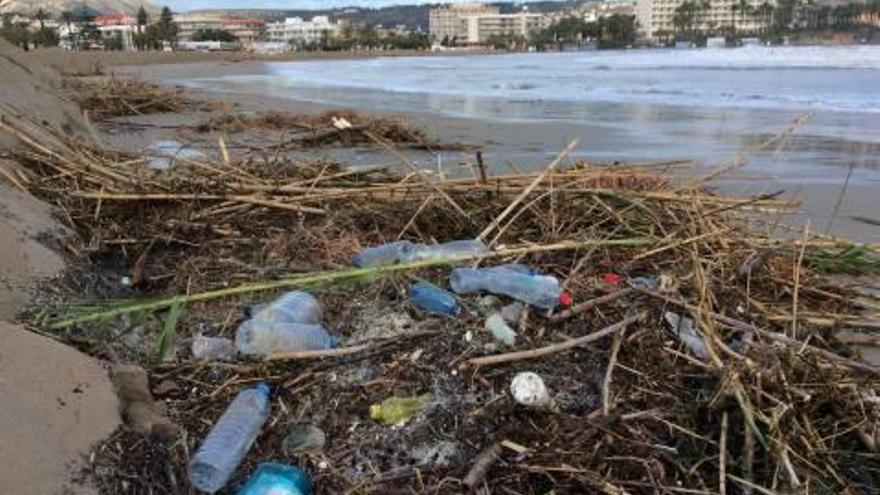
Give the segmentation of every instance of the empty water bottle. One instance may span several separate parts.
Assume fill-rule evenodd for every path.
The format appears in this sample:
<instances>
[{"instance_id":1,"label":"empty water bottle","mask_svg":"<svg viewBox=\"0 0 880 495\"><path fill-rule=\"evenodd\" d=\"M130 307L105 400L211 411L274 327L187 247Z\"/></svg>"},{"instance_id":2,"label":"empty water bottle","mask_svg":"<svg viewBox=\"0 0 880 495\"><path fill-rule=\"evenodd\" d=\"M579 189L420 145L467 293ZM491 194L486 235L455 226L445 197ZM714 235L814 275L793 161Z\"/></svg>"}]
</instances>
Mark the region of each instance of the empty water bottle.
<instances>
[{"instance_id":1,"label":"empty water bottle","mask_svg":"<svg viewBox=\"0 0 880 495\"><path fill-rule=\"evenodd\" d=\"M319 324L322 320L322 308L318 300L312 295L308 293L300 291L293 291L285 294L269 304L260 308L253 317L257 320L292 323Z\"/></svg>"},{"instance_id":2,"label":"empty water bottle","mask_svg":"<svg viewBox=\"0 0 880 495\"><path fill-rule=\"evenodd\" d=\"M238 491L236 495L309 495L313 491L310 479L306 472L298 468L274 462L267 462L261 464L254 472L246 484Z\"/></svg>"},{"instance_id":3,"label":"empty water bottle","mask_svg":"<svg viewBox=\"0 0 880 495\"><path fill-rule=\"evenodd\" d=\"M194 358L200 360L226 360L232 358L235 354L235 348L231 339L196 335L193 340L191 350Z\"/></svg>"},{"instance_id":4,"label":"empty water bottle","mask_svg":"<svg viewBox=\"0 0 880 495\"><path fill-rule=\"evenodd\" d=\"M408 241L399 241L365 249L354 257L352 261L354 266L362 268L367 267L388 265L400 262L413 247L412 243Z\"/></svg>"},{"instance_id":5,"label":"empty water bottle","mask_svg":"<svg viewBox=\"0 0 880 495\"><path fill-rule=\"evenodd\" d=\"M453 291L459 294L466 294L484 291L508 296L535 306L547 309L552 309L558 304L562 291L556 278L551 276L534 275L506 269L496 268L479 269L461 268L454 269L450 276L450 281Z\"/></svg>"},{"instance_id":6,"label":"empty water bottle","mask_svg":"<svg viewBox=\"0 0 880 495\"><path fill-rule=\"evenodd\" d=\"M270 390L267 384L261 383L255 387L241 391L234 399L209 433L193 457L189 465L189 478L192 485L199 490L209 493L213 493L219 490L227 483L255 440L268 416L270 407L269 402Z\"/></svg>"},{"instance_id":7,"label":"empty water bottle","mask_svg":"<svg viewBox=\"0 0 880 495\"><path fill-rule=\"evenodd\" d=\"M445 316L456 316L461 312L461 308L457 300L453 295L431 283L425 282L418 282L412 285L410 294L411 300L415 306L427 312Z\"/></svg>"},{"instance_id":8,"label":"empty water bottle","mask_svg":"<svg viewBox=\"0 0 880 495\"><path fill-rule=\"evenodd\" d=\"M322 325L265 321L256 318L244 322L239 328L236 335L235 344L240 353L252 356L264 356L275 352L319 350L334 348L339 344L339 339L330 335Z\"/></svg>"},{"instance_id":9,"label":"empty water bottle","mask_svg":"<svg viewBox=\"0 0 880 495\"><path fill-rule=\"evenodd\" d=\"M478 240L460 240L434 245L415 245L403 255L402 261L407 262L412 262L434 260L440 260L450 258L466 256L475 256L489 252L489 248L482 241Z\"/></svg>"}]
</instances>

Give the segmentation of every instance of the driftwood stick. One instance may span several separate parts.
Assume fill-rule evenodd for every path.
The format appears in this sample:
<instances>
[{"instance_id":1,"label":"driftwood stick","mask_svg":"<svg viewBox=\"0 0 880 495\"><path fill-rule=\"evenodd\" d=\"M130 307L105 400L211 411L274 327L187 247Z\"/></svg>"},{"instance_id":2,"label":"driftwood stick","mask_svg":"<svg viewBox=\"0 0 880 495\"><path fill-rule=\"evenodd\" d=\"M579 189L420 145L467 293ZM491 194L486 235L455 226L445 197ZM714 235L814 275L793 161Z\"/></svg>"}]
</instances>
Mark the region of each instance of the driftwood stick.
<instances>
[{"instance_id":1,"label":"driftwood stick","mask_svg":"<svg viewBox=\"0 0 880 495\"><path fill-rule=\"evenodd\" d=\"M269 361L284 360L303 360L320 358L345 356L358 353L366 350L370 347L367 344L355 346L324 350L302 351L289 351L272 353L265 359Z\"/></svg>"},{"instance_id":2,"label":"driftwood stick","mask_svg":"<svg viewBox=\"0 0 880 495\"><path fill-rule=\"evenodd\" d=\"M633 289L626 288L585 302L574 306L550 317L550 321L555 322L563 321L585 312L595 307L608 303L632 293Z\"/></svg>"},{"instance_id":3,"label":"driftwood stick","mask_svg":"<svg viewBox=\"0 0 880 495\"><path fill-rule=\"evenodd\" d=\"M471 490L475 489L482 481L485 477L488 471L499 455L501 451L501 447L499 443L494 443L480 454L465 477L463 478L462 483Z\"/></svg>"},{"instance_id":4,"label":"driftwood stick","mask_svg":"<svg viewBox=\"0 0 880 495\"><path fill-rule=\"evenodd\" d=\"M466 363L473 366L493 365L508 362L532 359L564 351L590 343L619 331L625 328L646 316L647 312L641 312L627 317L619 322L587 335L556 344L534 349L469 359Z\"/></svg>"},{"instance_id":5,"label":"driftwood stick","mask_svg":"<svg viewBox=\"0 0 880 495\"><path fill-rule=\"evenodd\" d=\"M501 223L550 173L554 171L561 161L579 144L579 140L575 139L562 151L556 157L545 169L543 173L536 177L506 209L487 226L479 236L479 238L485 240L491 232L501 224Z\"/></svg>"}]
</instances>

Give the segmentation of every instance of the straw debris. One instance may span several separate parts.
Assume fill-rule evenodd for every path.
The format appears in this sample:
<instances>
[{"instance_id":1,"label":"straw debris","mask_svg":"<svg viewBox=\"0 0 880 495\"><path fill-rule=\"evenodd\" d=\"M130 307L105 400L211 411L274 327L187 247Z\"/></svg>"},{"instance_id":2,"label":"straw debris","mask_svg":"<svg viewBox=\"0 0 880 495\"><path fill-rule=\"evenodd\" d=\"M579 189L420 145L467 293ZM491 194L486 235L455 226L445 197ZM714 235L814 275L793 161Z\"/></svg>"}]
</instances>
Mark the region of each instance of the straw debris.
<instances>
[{"instance_id":1,"label":"straw debris","mask_svg":"<svg viewBox=\"0 0 880 495\"><path fill-rule=\"evenodd\" d=\"M818 236L768 238L751 230L756 221L794 206L773 197L734 198L714 194L705 183L682 188L675 178L676 164L639 164L611 167L576 164L538 172L445 179L378 168L356 170L325 162L258 161L248 154L221 161L183 161L169 171L148 171L144 158L89 147L8 119L0 127L28 145L16 158L26 167L24 186L54 205L74 232L64 247L92 276L76 270L55 285L55 302L31 316L45 327L76 315L111 315L65 326L58 335L92 353L109 345L128 359L150 365L152 392L169 405L170 415L185 433L172 445L154 443L122 430L98 449L94 474L104 492L180 493L187 490L187 458L238 389L264 379L277 388L270 420L231 486L245 478L256 463L271 458L289 459L312 473L318 493L406 491L410 493L455 493L472 489L503 493L773 493L802 490L826 493L871 493L880 483L877 460L880 371L833 337L839 327L877 322L876 304L826 282L811 258L834 270L826 253L845 253L846 266L870 267L877 248L863 245L857 257L845 242ZM446 266L427 264L361 271L348 269L350 257L364 247L401 238L424 243L476 237L481 234L498 249L484 264L518 260L564 280L576 306L557 315L533 314L522 321L516 346L500 354L469 297L461 319L440 320L415 313L404 298L412 275L445 285ZM155 365L153 350L138 348L134 335L159 336L168 299L188 305L177 324L178 341L199 333L231 337L247 304L264 301L281 287L308 286L322 301L327 326L347 342L342 349L318 356L282 355L265 362L203 363L181 351L170 361ZM369 407L393 396L408 397L430 393L435 401L400 429L369 420ZM539 374L553 397L554 411L518 407L507 392L511 378L523 370ZM322 428L328 440L322 452L288 457L282 451L289 427L306 422ZM362 342L362 314L410 313L411 329ZM671 334L663 318L669 310L693 320L708 354L698 358ZM131 277L133 288L118 288L120 274ZM441 452L445 455L415 457L413 452ZM125 297L140 305L107 301Z\"/></svg>"}]
</instances>

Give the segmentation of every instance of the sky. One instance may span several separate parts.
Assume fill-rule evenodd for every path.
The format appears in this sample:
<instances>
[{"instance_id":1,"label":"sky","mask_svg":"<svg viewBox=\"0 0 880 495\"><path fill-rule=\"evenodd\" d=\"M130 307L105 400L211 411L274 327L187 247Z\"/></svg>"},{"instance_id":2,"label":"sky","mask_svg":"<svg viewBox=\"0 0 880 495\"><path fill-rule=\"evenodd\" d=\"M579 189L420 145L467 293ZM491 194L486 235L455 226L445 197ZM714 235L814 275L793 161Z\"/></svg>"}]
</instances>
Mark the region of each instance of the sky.
<instances>
[{"instance_id":1,"label":"sky","mask_svg":"<svg viewBox=\"0 0 880 495\"><path fill-rule=\"evenodd\" d=\"M319 9L346 6L379 7L394 5L428 3L448 3L462 0L334 0L151 0L158 5L166 5L177 11L183 11L210 8L246 8L257 9L261 8L282 9Z\"/></svg>"}]
</instances>

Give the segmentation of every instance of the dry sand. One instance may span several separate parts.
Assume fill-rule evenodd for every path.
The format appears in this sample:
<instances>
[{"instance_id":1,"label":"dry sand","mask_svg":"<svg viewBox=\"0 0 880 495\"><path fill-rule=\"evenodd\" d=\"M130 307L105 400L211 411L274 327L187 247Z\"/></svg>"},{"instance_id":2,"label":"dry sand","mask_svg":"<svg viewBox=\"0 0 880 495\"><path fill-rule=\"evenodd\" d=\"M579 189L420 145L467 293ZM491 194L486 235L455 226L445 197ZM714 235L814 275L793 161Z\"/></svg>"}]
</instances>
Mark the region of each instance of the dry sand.
<instances>
[{"instance_id":1,"label":"dry sand","mask_svg":"<svg viewBox=\"0 0 880 495\"><path fill-rule=\"evenodd\" d=\"M113 432L119 425L116 398L106 372L98 362L74 349L9 323L30 300L29 290L37 281L53 276L63 267L62 258L37 240L58 234L61 229L52 217L50 207L27 194L0 182L0 278L0 332L3 342L0 351L0 494L52 494L90 493L94 490L76 481L93 445ZM75 105L59 96L60 78L56 73L31 61L15 48L0 40L0 115L12 114L27 117L33 122L45 122L62 132L84 134L86 128ZM0 151L15 145L14 140L0 135ZM9 174L14 165L8 160L0 159L0 167Z\"/></svg>"}]
</instances>

